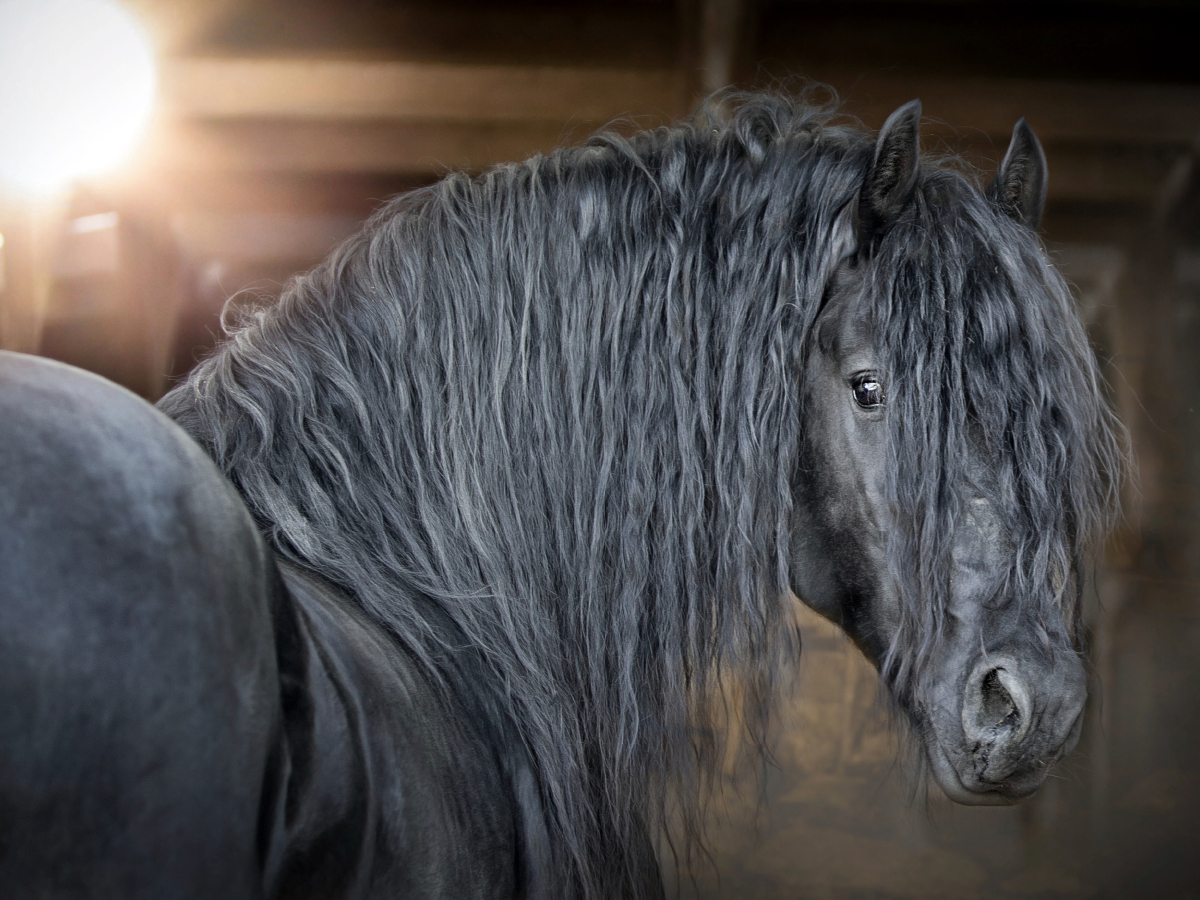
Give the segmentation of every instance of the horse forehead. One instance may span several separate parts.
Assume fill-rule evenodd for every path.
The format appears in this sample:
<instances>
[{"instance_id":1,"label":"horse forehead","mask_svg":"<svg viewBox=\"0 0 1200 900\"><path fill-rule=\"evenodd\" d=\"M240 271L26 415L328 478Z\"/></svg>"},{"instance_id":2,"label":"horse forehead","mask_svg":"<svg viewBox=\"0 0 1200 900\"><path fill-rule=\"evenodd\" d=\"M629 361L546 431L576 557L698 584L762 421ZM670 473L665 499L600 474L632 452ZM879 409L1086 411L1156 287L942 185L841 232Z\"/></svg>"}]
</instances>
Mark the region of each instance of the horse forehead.
<instances>
[{"instance_id":1,"label":"horse forehead","mask_svg":"<svg viewBox=\"0 0 1200 900\"><path fill-rule=\"evenodd\" d=\"M822 313L818 343L822 350L839 359L872 355L875 347L875 337L866 294L856 285L848 285L833 292L826 310Z\"/></svg>"}]
</instances>

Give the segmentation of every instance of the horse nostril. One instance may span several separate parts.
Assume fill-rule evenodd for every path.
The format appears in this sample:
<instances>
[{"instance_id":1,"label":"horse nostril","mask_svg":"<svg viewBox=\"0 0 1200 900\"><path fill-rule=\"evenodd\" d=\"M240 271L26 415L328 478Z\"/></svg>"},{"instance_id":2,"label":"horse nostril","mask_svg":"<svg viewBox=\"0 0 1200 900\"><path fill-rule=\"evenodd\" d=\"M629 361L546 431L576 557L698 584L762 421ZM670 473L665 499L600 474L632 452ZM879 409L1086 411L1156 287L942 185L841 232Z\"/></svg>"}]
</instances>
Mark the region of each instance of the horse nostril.
<instances>
[{"instance_id":1,"label":"horse nostril","mask_svg":"<svg viewBox=\"0 0 1200 900\"><path fill-rule=\"evenodd\" d=\"M997 728L1015 728L1020 718L1020 710L1001 680L999 669L993 669L985 675L981 685L981 711L983 720L980 724Z\"/></svg>"},{"instance_id":2,"label":"horse nostril","mask_svg":"<svg viewBox=\"0 0 1200 900\"><path fill-rule=\"evenodd\" d=\"M970 741L994 748L1003 745L1016 746L1024 737L1030 726L1032 706L1026 687L1011 665L981 665L968 681L963 707L963 724L965 735Z\"/></svg>"}]
</instances>

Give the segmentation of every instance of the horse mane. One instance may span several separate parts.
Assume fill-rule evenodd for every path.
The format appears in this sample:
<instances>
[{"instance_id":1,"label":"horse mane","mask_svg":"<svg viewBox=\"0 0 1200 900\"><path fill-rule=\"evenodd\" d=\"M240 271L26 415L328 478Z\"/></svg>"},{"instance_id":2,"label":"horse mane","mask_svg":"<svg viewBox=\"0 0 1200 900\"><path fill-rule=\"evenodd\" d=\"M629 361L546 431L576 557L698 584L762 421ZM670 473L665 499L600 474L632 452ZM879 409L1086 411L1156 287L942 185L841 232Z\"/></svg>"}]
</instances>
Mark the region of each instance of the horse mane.
<instances>
[{"instance_id":1,"label":"horse mane","mask_svg":"<svg viewBox=\"0 0 1200 900\"><path fill-rule=\"evenodd\" d=\"M801 379L813 324L845 245L845 223L873 148L863 130L833 123L834 110L771 94L722 97L685 122L628 137L602 132L586 144L471 176L457 175L388 203L323 265L292 281L275 304L245 312L222 347L160 402L234 481L277 553L342 587L435 673L455 656L440 620L481 651L536 767L562 895L637 897L650 892L638 848L677 814L688 848L698 839L704 797L724 756L720 683L731 672L744 687L739 717L760 753L773 700L800 650L787 602L792 485L802 436ZM885 348L920 347L913 357L894 352L892 498L900 520L891 559L910 606L885 670L900 688L917 679L941 623L941 573L957 509L951 477L964 471L968 419L990 417L989 447L1014 454L1004 487L1020 498L1021 578L1068 571L1105 503L1102 472L1118 455L1108 438L1089 350L1063 285L1032 236L1006 224L959 175L924 166L915 202L870 265L887 301L878 313ZM1093 400L1055 399L1053 379ZM1031 285L1050 297L1050 307L1021 303ZM1066 527L1068 543L1039 530Z\"/></svg>"},{"instance_id":2,"label":"horse mane","mask_svg":"<svg viewBox=\"0 0 1200 900\"><path fill-rule=\"evenodd\" d=\"M798 382L806 338L834 264L835 221L857 190L871 148L857 132L829 125L831 111L773 97L727 99L681 124L625 137L603 132L586 144L471 176L456 175L388 203L328 261L290 283L276 304L247 313L220 349L160 403L230 476L278 553L339 585L435 670L454 651L428 620L433 607L484 653L536 766L565 890L588 896L635 896L645 890L644 860L630 857L662 824L669 797L694 835L699 785L722 756L713 698L721 673L735 665L747 685L745 718L753 731L764 723L776 683L799 650L787 618L790 488L800 429Z\"/></svg>"}]
</instances>

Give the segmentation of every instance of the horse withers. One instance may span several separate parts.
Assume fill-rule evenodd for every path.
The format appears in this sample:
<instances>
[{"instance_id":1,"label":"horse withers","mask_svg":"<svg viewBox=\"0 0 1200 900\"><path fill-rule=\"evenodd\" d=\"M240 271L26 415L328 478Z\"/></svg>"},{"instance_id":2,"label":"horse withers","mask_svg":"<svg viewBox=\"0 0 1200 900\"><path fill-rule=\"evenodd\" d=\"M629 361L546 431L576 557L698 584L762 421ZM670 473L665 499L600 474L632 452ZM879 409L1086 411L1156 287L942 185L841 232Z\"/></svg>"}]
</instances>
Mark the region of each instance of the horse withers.
<instances>
[{"instance_id":1,"label":"horse withers","mask_svg":"<svg viewBox=\"0 0 1200 900\"><path fill-rule=\"evenodd\" d=\"M682 850L700 841L702 801L723 756L722 679L737 678L750 745L760 747L775 700L800 651L788 606L790 592L842 626L869 658L922 743L937 782L960 803L1011 802L1033 791L1077 736L1086 687L1078 649L1083 563L1111 520L1121 460L1119 436L1070 294L1034 234L1046 190L1045 159L1024 122L988 190L918 153L919 104L901 107L874 137L832 122L833 112L772 95L725 97L685 123L627 137L602 132L585 145L470 177L460 174L391 202L324 264L293 281L276 304L244 311L223 345L159 404L180 429L116 388L51 364L4 357L0 492L0 698L0 886L10 892L198 896L640 897L661 893L654 837L668 827Z\"/></svg>"}]
</instances>

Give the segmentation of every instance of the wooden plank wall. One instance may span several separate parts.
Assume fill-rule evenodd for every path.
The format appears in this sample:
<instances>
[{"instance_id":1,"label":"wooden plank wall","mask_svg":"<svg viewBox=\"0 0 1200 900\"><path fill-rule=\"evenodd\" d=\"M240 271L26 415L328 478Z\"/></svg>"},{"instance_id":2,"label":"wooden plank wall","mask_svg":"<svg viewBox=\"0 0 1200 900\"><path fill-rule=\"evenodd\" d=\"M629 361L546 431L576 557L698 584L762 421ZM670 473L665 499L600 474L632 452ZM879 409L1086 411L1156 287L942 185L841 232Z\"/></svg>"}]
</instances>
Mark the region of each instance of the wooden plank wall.
<instances>
[{"instance_id":1,"label":"wooden plank wall","mask_svg":"<svg viewBox=\"0 0 1200 900\"><path fill-rule=\"evenodd\" d=\"M475 170L576 141L613 119L649 126L681 116L703 95L721 86L801 88L813 81L829 84L867 125L877 127L894 107L917 96L925 103L927 144L961 154L985 168L996 165L1015 119L1027 116L1045 143L1052 170L1047 233L1056 241L1113 242L1145 219L1169 186L1170 173L1200 134L1200 84L1185 4L1061 1L996 5L968 0L809 2L805 0L617 0L613 2L441 0L327 0L128 0L150 29L161 51L159 111L138 153L119 173L76 190L67 217L116 210L147 233L171 238L183 267L180 281L162 285L161 329L193 328L201 341L211 339L219 297L252 283L270 293L288 273L312 264L385 197L460 167ZM17 288L37 280L24 274L19 221L10 228L5 344L31 349L42 329L35 319L49 308L69 317L72 309ZM152 395L166 383L151 375L142 390ZM171 366L177 373L192 361L187 348ZM158 352L145 365L161 369L169 362Z\"/></svg>"}]
</instances>

